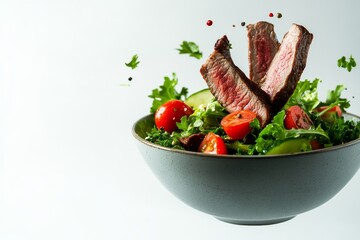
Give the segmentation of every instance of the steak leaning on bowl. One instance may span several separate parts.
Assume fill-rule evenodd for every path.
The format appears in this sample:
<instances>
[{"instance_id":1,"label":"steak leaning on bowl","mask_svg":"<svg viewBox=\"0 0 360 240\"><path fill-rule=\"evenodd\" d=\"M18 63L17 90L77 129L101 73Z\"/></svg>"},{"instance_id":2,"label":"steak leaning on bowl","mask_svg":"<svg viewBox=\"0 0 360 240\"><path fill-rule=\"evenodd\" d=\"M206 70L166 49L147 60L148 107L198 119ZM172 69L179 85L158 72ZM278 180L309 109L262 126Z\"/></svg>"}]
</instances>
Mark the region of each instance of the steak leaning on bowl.
<instances>
[{"instance_id":1,"label":"steak leaning on bowl","mask_svg":"<svg viewBox=\"0 0 360 240\"><path fill-rule=\"evenodd\" d=\"M303 71L305 67L308 53L313 37L303 26L293 24L290 29L285 35L280 45L277 50L277 40L271 24L263 22L248 26L250 79L232 61L230 53L230 44L228 39L225 35L216 42L213 52L202 66L200 71L209 88L210 91L221 104L230 112L243 109L249 110L255 112L260 122L261 126L265 126L271 119L272 115L276 114L286 103L294 91Z\"/></svg>"}]
</instances>

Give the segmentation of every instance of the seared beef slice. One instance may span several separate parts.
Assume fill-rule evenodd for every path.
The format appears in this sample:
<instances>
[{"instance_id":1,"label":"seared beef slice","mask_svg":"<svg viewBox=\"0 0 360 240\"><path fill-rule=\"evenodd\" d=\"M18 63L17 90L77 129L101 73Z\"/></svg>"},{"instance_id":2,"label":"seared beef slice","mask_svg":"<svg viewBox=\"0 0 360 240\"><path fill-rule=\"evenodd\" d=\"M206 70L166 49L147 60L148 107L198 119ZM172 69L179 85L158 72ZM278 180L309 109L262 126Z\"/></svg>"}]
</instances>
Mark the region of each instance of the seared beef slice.
<instances>
[{"instance_id":1,"label":"seared beef slice","mask_svg":"<svg viewBox=\"0 0 360 240\"><path fill-rule=\"evenodd\" d=\"M276 112L284 106L294 91L304 69L306 64L309 48L313 38L313 35L306 30L303 26L293 24L290 29L285 35L278 51L273 59L264 79L260 84L261 88L269 95L273 106L273 110Z\"/></svg>"},{"instance_id":2,"label":"seared beef slice","mask_svg":"<svg viewBox=\"0 0 360 240\"><path fill-rule=\"evenodd\" d=\"M273 59L279 48L280 44L278 41L275 33L273 24L266 22L261 21L255 24L251 24L247 25L249 49L248 47L249 72L249 78L256 83L259 84L265 75Z\"/></svg>"},{"instance_id":3,"label":"seared beef slice","mask_svg":"<svg viewBox=\"0 0 360 240\"><path fill-rule=\"evenodd\" d=\"M222 106L226 108L230 112L243 109L255 112L262 126L264 126L270 120L271 116L269 96L255 83L247 78L245 74L233 63L230 53L230 44L226 36L224 36L216 42L214 51L202 66L200 71L211 92Z\"/></svg>"}]
</instances>

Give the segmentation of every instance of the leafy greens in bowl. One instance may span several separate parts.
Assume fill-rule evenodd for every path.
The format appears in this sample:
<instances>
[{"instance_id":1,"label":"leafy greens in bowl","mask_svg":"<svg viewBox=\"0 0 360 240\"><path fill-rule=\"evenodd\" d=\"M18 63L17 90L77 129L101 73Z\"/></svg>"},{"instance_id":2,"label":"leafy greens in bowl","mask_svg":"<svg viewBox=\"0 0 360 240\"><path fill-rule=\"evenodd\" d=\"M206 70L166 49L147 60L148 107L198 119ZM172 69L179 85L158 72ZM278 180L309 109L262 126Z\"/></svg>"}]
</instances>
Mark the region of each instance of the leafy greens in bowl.
<instances>
[{"instance_id":1,"label":"leafy greens in bowl","mask_svg":"<svg viewBox=\"0 0 360 240\"><path fill-rule=\"evenodd\" d=\"M222 137L228 150L228 154L251 155L262 155L280 153L288 153L302 151L307 151L339 145L359 138L360 134L360 123L351 119L345 118L343 115L350 106L349 101L340 95L346 87L339 85L333 90L329 91L325 102L319 99L317 90L318 86L321 82L319 79L299 81L299 82L293 94L285 105L282 110L277 113L269 124L262 129L256 117L250 124L251 130L245 138L241 139L234 139L230 138L221 125L221 121L228 113L225 108L214 99L207 89L199 91L186 99L183 93L188 91L184 88L179 92L175 89L177 82L176 76L172 79L165 77L164 84L158 89L166 89L165 93L172 93L171 96L180 99L183 97L185 103L194 108L194 112L189 116L183 116L177 124L178 130L171 132L165 131L154 124L152 128L148 130L146 140L166 147L189 150L189 146L184 143L184 139L186 140L193 135L200 134L206 135L207 133L212 132ZM296 126L288 127L286 121L287 116L295 106L301 108L302 112L301 116L295 116L297 123L303 119L305 114L310 119L311 125L304 129ZM168 98L157 97L154 101L153 108L161 105L161 99L166 103ZM149 96L154 97L154 91L161 97L161 90L153 90L153 94ZM197 151L198 148L191 146L193 150Z\"/></svg>"}]
</instances>

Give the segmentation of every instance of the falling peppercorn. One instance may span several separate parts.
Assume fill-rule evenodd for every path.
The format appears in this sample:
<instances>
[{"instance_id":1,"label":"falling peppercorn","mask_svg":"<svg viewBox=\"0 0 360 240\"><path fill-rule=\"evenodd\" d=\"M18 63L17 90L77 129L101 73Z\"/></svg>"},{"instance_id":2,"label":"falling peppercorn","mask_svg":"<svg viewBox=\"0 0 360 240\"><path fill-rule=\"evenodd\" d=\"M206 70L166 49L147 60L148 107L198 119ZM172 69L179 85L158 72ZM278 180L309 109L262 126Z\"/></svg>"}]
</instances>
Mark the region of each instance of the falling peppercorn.
<instances>
[{"instance_id":1,"label":"falling peppercorn","mask_svg":"<svg viewBox=\"0 0 360 240\"><path fill-rule=\"evenodd\" d=\"M245 22L241 22L241 26L245 26Z\"/></svg>"},{"instance_id":2,"label":"falling peppercorn","mask_svg":"<svg viewBox=\"0 0 360 240\"><path fill-rule=\"evenodd\" d=\"M128 81L132 81L132 77L130 77L129 76Z\"/></svg>"},{"instance_id":3,"label":"falling peppercorn","mask_svg":"<svg viewBox=\"0 0 360 240\"><path fill-rule=\"evenodd\" d=\"M212 20L209 20L206 22L207 26L212 26L213 22Z\"/></svg>"},{"instance_id":4,"label":"falling peppercorn","mask_svg":"<svg viewBox=\"0 0 360 240\"><path fill-rule=\"evenodd\" d=\"M271 11L269 14L269 17L273 17L274 15Z\"/></svg>"},{"instance_id":5,"label":"falling peppercorn","mask_svg":"<svg viewBox=\"0 0 360 240\"><path fill-rule=\"evenodd\" d=\"M282 16L282 14L281 13L277 13L277 18L281 18Z\"/></svg>"}]
</instances>

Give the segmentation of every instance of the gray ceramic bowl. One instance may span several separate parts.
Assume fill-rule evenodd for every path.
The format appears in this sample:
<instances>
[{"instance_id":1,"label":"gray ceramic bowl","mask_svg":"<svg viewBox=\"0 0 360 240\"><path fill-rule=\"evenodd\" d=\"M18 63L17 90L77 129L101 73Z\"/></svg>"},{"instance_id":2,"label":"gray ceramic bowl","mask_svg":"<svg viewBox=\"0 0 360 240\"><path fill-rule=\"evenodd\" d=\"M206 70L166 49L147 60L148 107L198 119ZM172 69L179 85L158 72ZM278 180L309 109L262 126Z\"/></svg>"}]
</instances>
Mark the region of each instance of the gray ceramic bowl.
<instances>
[{"instance_id":1,"label":"gray ceramic bowl","mask_svg":"<svg viewBox=\"0 0 360 240\"><path fill-rule=\"evenodd\" d=\"M211 215L220 220L236 224L257 225L278 223L291 219L297 215L315 208L326 202L337 194L349 181L356 173L360 165L360 139L335 147L303 153L266 156L252 156L212 155L165 148L144 140L147 131L152 128L154 123L152 114L135 122L133 129L133 134L142 155L148 165L163 185L173 194L191 207ZM358 116L348 114L348 116L360 121Z\"/></svg>"}]
</instances>

